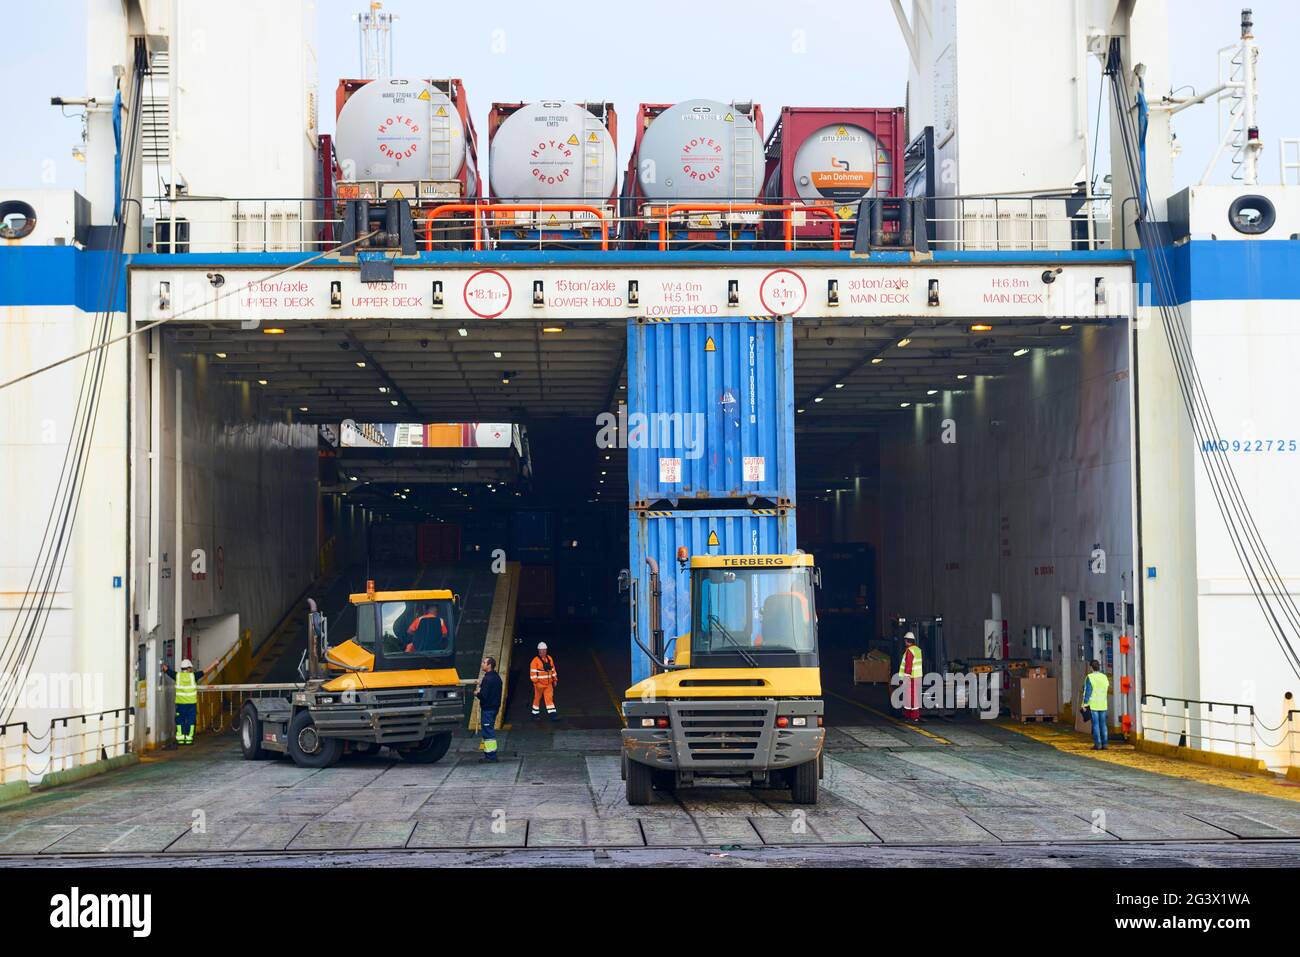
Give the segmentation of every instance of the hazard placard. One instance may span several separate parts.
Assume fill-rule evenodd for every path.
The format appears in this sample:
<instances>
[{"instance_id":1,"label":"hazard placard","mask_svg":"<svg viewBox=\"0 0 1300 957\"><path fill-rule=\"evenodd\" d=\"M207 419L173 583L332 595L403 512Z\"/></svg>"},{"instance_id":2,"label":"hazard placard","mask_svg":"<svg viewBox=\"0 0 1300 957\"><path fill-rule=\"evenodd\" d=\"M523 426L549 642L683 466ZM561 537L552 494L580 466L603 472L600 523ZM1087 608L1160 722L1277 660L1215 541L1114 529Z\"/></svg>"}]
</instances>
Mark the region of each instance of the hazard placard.
<instances>
[{"instance_id":1,"label":"hazard placard","mask_svg":"<svg viewBox=\"0 0 1300 957\"><path fill-rule=\"evenodd\" d=\"M709 336L706 340L704 351L707 353L716 351L716 345L713 337Z\"/></svg>"},{"instance_id":2,"label":"hazard placard","mask_svg":"<svg viewBox=\"0 0 1300 957\"><path fill-rule=\"evenodd\" d=\"M416 99L423 101L427 101L432 100L429 91L425 88L419 95Z\"/></svg>"},{"instance_id":3,"label":"hazard placard","mask_svg":"<svg viewBox=\"0 0 1300 957\"><path fill-rule=\"evenodd\" d=\"M576 134L572 134L567 141L568 145L579 145L579 141Z\"/></svg>"},{"instance_id":4,"label":"hazard placard","mask_svg":"<svg viewBox=\"0 0 1300 957\"><path fill-rule=\"evenodd\" d=\"M439 106L437 110L435 111L435 115L441 117L446 117L448 114L445 106Z\"/></svg>"},{"instance_id":5,"label":"hazard placard","mask_svg":"<svg viewBox=\"0 0 1300 957\"><path fill-rule=\"evenodd\" d=\"M715 530L711 530L707 542L707 547L720 547L720 542Z\"/></svg>"}]
</instances>

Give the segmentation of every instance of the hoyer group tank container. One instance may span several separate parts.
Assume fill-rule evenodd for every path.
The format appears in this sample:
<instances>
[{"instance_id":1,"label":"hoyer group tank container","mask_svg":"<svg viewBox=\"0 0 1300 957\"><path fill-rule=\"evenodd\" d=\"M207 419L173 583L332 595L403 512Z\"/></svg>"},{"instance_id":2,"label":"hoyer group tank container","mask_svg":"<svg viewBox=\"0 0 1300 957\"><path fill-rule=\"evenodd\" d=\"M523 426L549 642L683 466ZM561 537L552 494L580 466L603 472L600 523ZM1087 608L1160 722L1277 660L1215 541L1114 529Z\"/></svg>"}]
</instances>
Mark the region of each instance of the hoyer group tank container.
<instances>
[{"instance_id":1,"label":"hoyer group tank container","mask_svg":"<svg viewBox=\"0 0 1300 957\"><path fill-rule=\"evenodd\" d=\"M670 236L696 244L724 244L755 236L762 214L748 211L719 211L711 206L755 204L761 195L764 172L762 110L757 104L696 99L672 105L642 104L638 112L636 139L623 188L624 239L635 248L655 248L659 235L657 212L676 206L693 207L672 212Z\"/></svg>"},{"instance_id":2,"label":"hoyer group tank container","mask_svg":"<svg viewBox=\"0 0 1300 957\"><path fill-rule=\"evenodd\" d=\"M339 173L339 198L390 198L398 196L420 203L472 200L480 196L477 168L477 142L463 85L459 79L434 80L407 78L390 78L371 80L340 80L336 95L337 122L334 143Z\"/></svg>"},{"instance_id":3,"label":"hoyer group tank container","mask_svg":"<svg viewBox=\"0 0 1300 957\"><path fill-rule=\"evenodd\" d=\"M601 237L597 219L605 218L609 238L617 231L612 217L617 197L617 117L612 103L578 103L550 100L531 103L495 103L489 115L489 192L497 204L538 205L553 207L542 211L522 210L503 211L493 216L493 227L498 243L508 245L513 243L544 244L588 243ZM566 208L575 206L595 207L597 211Z\"/></svg>"},{"instance_id":4,"label":"hoyer group tank container","mask_svg":"<svg viewBox=\"0 0 1300 957\"><path fill-rule=\"evenodd\" d=\"M904 108L841 108L785 107L766 144L766 179L764 195L767 202L801 206L822 206L831 208L842 221L841 236L846 239L852 236L860 200L865 197L894 197L903 195L903 155L906 145ZM795 240L825 243L832 235L831 224L823 215L795 217Z\"/></svg>"}]
</instances>

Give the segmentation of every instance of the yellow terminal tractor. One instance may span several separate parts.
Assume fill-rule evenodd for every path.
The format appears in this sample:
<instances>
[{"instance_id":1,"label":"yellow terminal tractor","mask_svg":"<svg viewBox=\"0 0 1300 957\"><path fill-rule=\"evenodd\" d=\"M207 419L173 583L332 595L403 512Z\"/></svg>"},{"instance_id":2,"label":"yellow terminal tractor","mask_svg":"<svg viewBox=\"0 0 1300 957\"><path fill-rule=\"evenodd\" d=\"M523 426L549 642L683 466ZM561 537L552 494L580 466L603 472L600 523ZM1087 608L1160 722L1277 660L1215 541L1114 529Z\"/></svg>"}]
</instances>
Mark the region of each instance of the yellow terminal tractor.
<instances>
[{"instance_id":1,"label":"yellow terminal tractor","mask_svg":"<svg viewBox=\"0 0 1300 957\"><path fill-rule=\"evenodd\" d=\"M789 787L796 804L817 803L824 735L814 591L819 576L811 554L688 557L684 546L676 553L680 566L690 565L690 632L677 637L672 659L664 655L659 569L654 559L647 557L652 648L638 642L652 661L652 675L625 691L622 765L629 805L650 803L653 791L694 785L699 778L724 776L745 779L754 786Z\"/></svg>"},{"instance_id":2,"label":"yellow terminal tractor","mask_svg":"<svg viewBox=\"0 0 1300 957\"><path fill-rule=\"evenodd\" d=\"M313 601L309 601L308 645L299 671L304 680L285 695L247 698L240 712L240 744L245 759L258 759L270 752L287 752L299 766L321 768L335 764L346 750L372 752L385 745L395 749L406 761L433 763L447 754L455 727L465 719L465 697L454 662L458 604L451 590L431 590L380 592L368 581L366 592L349 596L357 616L357 636L332 648L328 643L326 622Z\"/></svg>"}]
</instances>

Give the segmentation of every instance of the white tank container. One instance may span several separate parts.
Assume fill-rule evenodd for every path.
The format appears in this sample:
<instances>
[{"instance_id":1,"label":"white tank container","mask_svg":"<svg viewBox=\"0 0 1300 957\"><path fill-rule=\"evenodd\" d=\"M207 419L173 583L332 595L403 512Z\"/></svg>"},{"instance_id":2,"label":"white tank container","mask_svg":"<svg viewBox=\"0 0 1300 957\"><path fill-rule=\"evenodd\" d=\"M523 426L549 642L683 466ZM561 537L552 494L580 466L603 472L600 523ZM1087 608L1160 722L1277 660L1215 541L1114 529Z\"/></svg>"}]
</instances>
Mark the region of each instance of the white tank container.
<instances>
[{"instance_id":1,"label":"white tank container","mask_svg":"<svg viewBox=\"0 0 1300 957\"><path fill-rule=\"evenodd\" d=\"M878 182L893 182L890 158L871 133L862 127L850 124L831 124L817 130L800 144L795 154L793 178L799 197L807 200L824 199L850 201L866 196L876 196Z\"/></svg>"},{"instance_id":2,"label":"white tank container","mask_svg":"<svg viewBox=\"0 0 1300 957\"><path fill-rule=\"evenodd\" d=\"M491 139L489 172L493 193L502 202L541 203L571 201L608 201L613 193L617 177L616 151L611 137L603 122L580 104L555 101L546 101L525 105L504 119Z\"/></svg>"},{"instance_id":3,"label":"white tank container","mask_svg":"<svg viewBox=\"0 0 1300 957\"><path fill-rule=\"evenodd\" d=\"M762 188L764 167L763 145L752 119L728 104L712 100L696 99L674 105L652 120L642 137L638 158L638 180L643 196L650 200L697 200L705 202L727 201L736 198L745 201L756 200Z\"/></svg>"},{"instance_id":4,"label":"white tank container","mask_svg":"<svg viewBox=\"0 0 1300 957\"><path fill-rule=\"evenodd\" d=\"M449 180L458 178L464 167L466 154L465 128L455 105L448 96L423 80L391 78L372 81L356 90L343 106L337 121L335 147L345 179L391 181Z\"/></svg>"}]
</instances>

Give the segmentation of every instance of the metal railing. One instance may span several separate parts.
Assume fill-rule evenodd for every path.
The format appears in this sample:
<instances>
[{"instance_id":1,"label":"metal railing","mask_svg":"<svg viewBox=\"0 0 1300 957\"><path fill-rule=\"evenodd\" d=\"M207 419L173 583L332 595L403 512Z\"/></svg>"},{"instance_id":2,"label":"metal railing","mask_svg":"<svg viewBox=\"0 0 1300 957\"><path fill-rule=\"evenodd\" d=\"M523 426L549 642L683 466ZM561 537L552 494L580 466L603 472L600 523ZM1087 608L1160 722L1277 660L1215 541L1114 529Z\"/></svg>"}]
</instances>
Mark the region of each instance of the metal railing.
<instances>
[{"instance_id":1,"label":"metal railing","mask_svg":"<svg viewBox=\"0 0 1300 957\"><path fill-rule=\"evenodd\" d=\"M129 753L132 745L132 720L136 711L131 706L103 711L61 717L50 720L44 734L34 734L29 722L17 722L0 726L0 784L21 780L35 782L52 772L66 770Z\"/></svg>"},{"instance_id":2,"label":"metal railing","mask_svg":"<svg viewBox=\"0 0 1300 957\"><path fill-rule=\"evenodd\" d=\"M618 199L603 203L586 198L526 204L488 199L414 201L411 212L419 249L511 249L666 250L687 247L732 250L842 250L851 248L860 228L858 203L837 204L765 197L757 201L744 198L714 202L683 202ZM335 198L268 198L179 197L147 200L142 241L145 250L164 253L265 252L318 252L338 246L346 200ZM1051 193L1031 195L941 196L909 199L918 233L922 224L929 248L937 250L1049 251L1109 248L1110 244L1111 196L1076 193ZM886 223L885 236L889 236L898 225Z\"/></svg>"},{"instance_id":3,"label":"metal railing","mask_svg":"<svg viewBox=\"0 0 1300 957\"><path fill-rule=\"evenodd\" d=\"M1144 694L1141 701L1142 731L1144 738L1170 745L1204 751L1215 751L1254 759L1258 757L1258 743L1266 743L1257 733L1261 730L1274 730L1260 722L1253 705Z\"/></svg>"},{"instance_id":4,"label":"metal railing","mask_svg":"<svg viewBox=\"0 0 1300 957\"><path fill-rule=\"evenodd\" d=\"M239 715L244 702L250 698L285 697L302 688L304 684L295 682L204 685L198 686L199 698L196 721L198 730L216 733L238 730Z\"/></svg>"}]
</instances>

